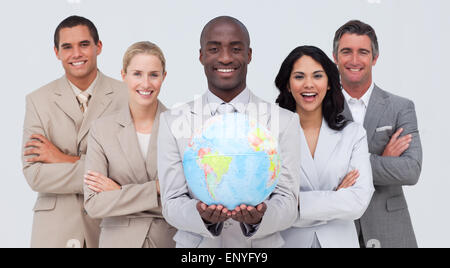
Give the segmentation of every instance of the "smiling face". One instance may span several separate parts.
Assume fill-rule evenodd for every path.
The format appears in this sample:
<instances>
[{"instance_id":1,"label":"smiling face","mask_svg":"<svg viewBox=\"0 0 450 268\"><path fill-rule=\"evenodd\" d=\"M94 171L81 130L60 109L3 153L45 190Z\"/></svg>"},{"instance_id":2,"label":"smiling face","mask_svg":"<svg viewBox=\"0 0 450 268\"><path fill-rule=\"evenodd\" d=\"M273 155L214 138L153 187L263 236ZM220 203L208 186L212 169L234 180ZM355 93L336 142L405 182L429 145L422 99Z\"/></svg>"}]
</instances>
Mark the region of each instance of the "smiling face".
<instances>
[{"instance_id":1,"label":"smiling face","mask_svg":"<svg viewBox=\"0 0 450 268\"><path fill-rule=\"evenodd\" d=\"M356 88L364 92L369 88L372 81L372 66L375 66L378 57L373 57L372 47L370 38L366 35L359 35L346 33L340 38L337 54L334 58L339 70L341 76L342 84L345 89L352 88Z\"/></svg>"},{"instance_id":2,"label":"smiling face","mask_svg":"<svg viewBox=\"0 0 450 268\"><path fill-rule=\"evenodd\" d=\"M96 45L91 35L88 27L83 25L79 25L71 28L62 28L59 33L59 46L54 48L57 58L61 61L67 77L70 81L79 81L85 79L91 81L97 76L97 56L101 53L102 47L101 40Z\"/></svg>"},{"instance_id":3,"label":"smiling face","mask_svg":"<svg viewBox=\"0 0 450 268\"><path fill-rule=\"evenodd\" d=\"M225 20L221 20L214 23L206 28L201 41L200 60L204 68L208 83L209 89L214 93L218 94L226 92L241 92L246 86L247 65L251 62L251 48L249 48L249 42L248 37L241 26L234 22Z\"/></svg>"},{"instance_id":4,"label":"smiling face","mask_svg":"<svg viewBox=\"0 0 450 268\"><path fill-rule=\"evenodd\" d=\"M134 56L131 60L126 70L122 70L122 78L127 85L129 90L129 99L131 104L136 104L142 106L149 106L156 103L160 90L162 84L165 78L166 74L163 69L161 61L156 55L144 54L141 53Z\"/></svg>"},{"instance_id":5,"label":"smiling face","mask_svg":"<svg viewBox=\"0 0 450 268\"><path fill-rule=\"evenodd\" d=\"M322 107L322 102L325 97L326 93L329 88L328 82L328 78L321 64L314 60L312 57L304 55L297 60L294 64L290 75L288 88L296 102L296 109L301 114L321 111Z\"/></svg>"}]
</instances>

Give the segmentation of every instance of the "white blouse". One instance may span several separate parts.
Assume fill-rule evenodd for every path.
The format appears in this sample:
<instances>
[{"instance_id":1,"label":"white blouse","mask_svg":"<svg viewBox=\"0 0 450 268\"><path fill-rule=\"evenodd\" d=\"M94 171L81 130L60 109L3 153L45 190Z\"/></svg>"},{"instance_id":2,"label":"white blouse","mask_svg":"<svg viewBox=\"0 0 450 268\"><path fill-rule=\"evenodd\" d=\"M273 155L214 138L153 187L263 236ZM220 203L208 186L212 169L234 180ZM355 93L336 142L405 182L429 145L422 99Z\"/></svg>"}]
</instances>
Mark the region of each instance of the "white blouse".
<instances>
[{"instance_id":1,"label":"white blouse","mask_svg":"<svg viewBox=\"0 0 450 268\"><path fill-rule=\"evenodd\" d=\"M148 148L151 136L151 134L145 134L137 132L136 131L137 135L138 141L142 155L144 158L145 160L147 157Z\"/></svg>"}]
</instances>

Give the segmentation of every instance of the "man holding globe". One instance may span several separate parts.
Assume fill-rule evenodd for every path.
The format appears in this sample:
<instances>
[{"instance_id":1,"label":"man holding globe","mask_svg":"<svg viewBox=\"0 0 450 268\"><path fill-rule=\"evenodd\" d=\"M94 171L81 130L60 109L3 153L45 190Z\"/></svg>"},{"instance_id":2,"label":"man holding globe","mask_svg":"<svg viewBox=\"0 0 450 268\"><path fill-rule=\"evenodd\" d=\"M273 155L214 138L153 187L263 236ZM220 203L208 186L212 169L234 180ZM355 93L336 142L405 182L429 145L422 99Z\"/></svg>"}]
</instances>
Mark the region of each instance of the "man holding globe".
<instances>
[{"instance_id":1,"label":"man holding globe","mask_svg":"<svg viewBox=\"0 0 450 268\"><path fill-rule=\"evenodd\" d=\"M235 18L224 16L215 18L206 24L201 35L200 61L204 67L209 89L202 97L181 107L176 108L161 115L158 146L158 166L163 214L167 221L179 231L174 238L178 247L281 247L284 242L278 231L291 227L298 215L298 195L300 171L300 145L298 137L301 132L298 115L263 101L257 97L246 86L247 65L251 62L252 53L249 34L245 26ZM226 196L240 197L241 203L229 203ZM236 187L235 180L239 180L241 187ZM261 192L265 195L263 199L258 199ZM264 189L260 191L257 184L261 184Z\"/></svg>"}]
</instances>

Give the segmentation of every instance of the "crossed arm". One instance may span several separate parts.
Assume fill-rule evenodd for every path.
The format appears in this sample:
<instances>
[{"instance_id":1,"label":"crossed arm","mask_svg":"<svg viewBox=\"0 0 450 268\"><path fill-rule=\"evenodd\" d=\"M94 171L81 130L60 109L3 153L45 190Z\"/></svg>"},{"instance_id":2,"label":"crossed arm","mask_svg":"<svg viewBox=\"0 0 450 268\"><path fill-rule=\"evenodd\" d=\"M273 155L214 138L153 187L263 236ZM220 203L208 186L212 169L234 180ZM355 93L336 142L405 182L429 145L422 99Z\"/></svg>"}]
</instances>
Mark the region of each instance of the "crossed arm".
<instances>
[{"instance_id":1,"label":"crossed arm","mask_svg":"<svg viewBox=\"0 0 450 268\"><path fill-rule=\"evenodd\" d=\"M391 185L415 185L418 181L420 175L422 162L422 151L415 110L413 102L408 101L405 107L401 107L397 120L396 125L398 129L392 137L381 155L371 154L370 158L373 172L374 185L382 186ZM405 136L400 137L401 133Z\"/></svg>"},{"instance_id":2,"label":"crossed arm","mask_svg":"<svg viewBox=\"0 0 450 268\"><path fill-rule=\"evenodd\" d=\"M133 183L122 185L116 182L114 178L110 178L111 168L102 146L102 136L96 132L100 132L94 124L91 128L88 138L88 148L86 158L86 162L84 180L84 201L85 209L92 218L100 218L129 215L144 212L159 214L159 209L160 203L158 198L159 186L158 181L153 180L141 184Z\"/></svg>"},{"instance_id":3,"label":"crossed arm","mask_svg":"<svg viewBox=\"0 0 450 268\"><path fill-rule=\"evenodd\" d=\"M65 154L46 137L46 131L33 102L29 95L26 99L26 110L23 131L22 162L23 166L23 172L28 183L35 192L62 194L83 193L83 181L75 178L81 178L84 170L84 155L77 156Z\"/></svg>"}]
</instances>

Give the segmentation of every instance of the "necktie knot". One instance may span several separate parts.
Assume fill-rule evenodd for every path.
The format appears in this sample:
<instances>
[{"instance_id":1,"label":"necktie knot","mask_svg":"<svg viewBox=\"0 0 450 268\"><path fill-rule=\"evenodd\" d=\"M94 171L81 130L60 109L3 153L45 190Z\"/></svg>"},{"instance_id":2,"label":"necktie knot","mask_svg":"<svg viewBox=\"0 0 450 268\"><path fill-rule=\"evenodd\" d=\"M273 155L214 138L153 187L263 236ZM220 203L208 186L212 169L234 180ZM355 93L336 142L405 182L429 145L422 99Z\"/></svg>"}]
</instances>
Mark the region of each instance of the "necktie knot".
<instances>
[{"instance_id":1,"label":"necktie knot","mask_svg":"<svg viewBox=\"0 0 450 268\"><path fill-rule=\"evenodd\" d=\"M221 103L217 109L218 114L223 114L236 112L236 110L232 104L223 102L224 103Z\"/></svg>"},{"instance_id":2,"label":"necktie knot","mask_svg":"<svg viewBox=\"0 0 450 268\"><path fill-rule=\"evenodd\" d=\"M86 112L91 95L87 92L82 92L76 97L80 105L80 109L84 115L85 111Z\"/></svg>"}]
</instances>

